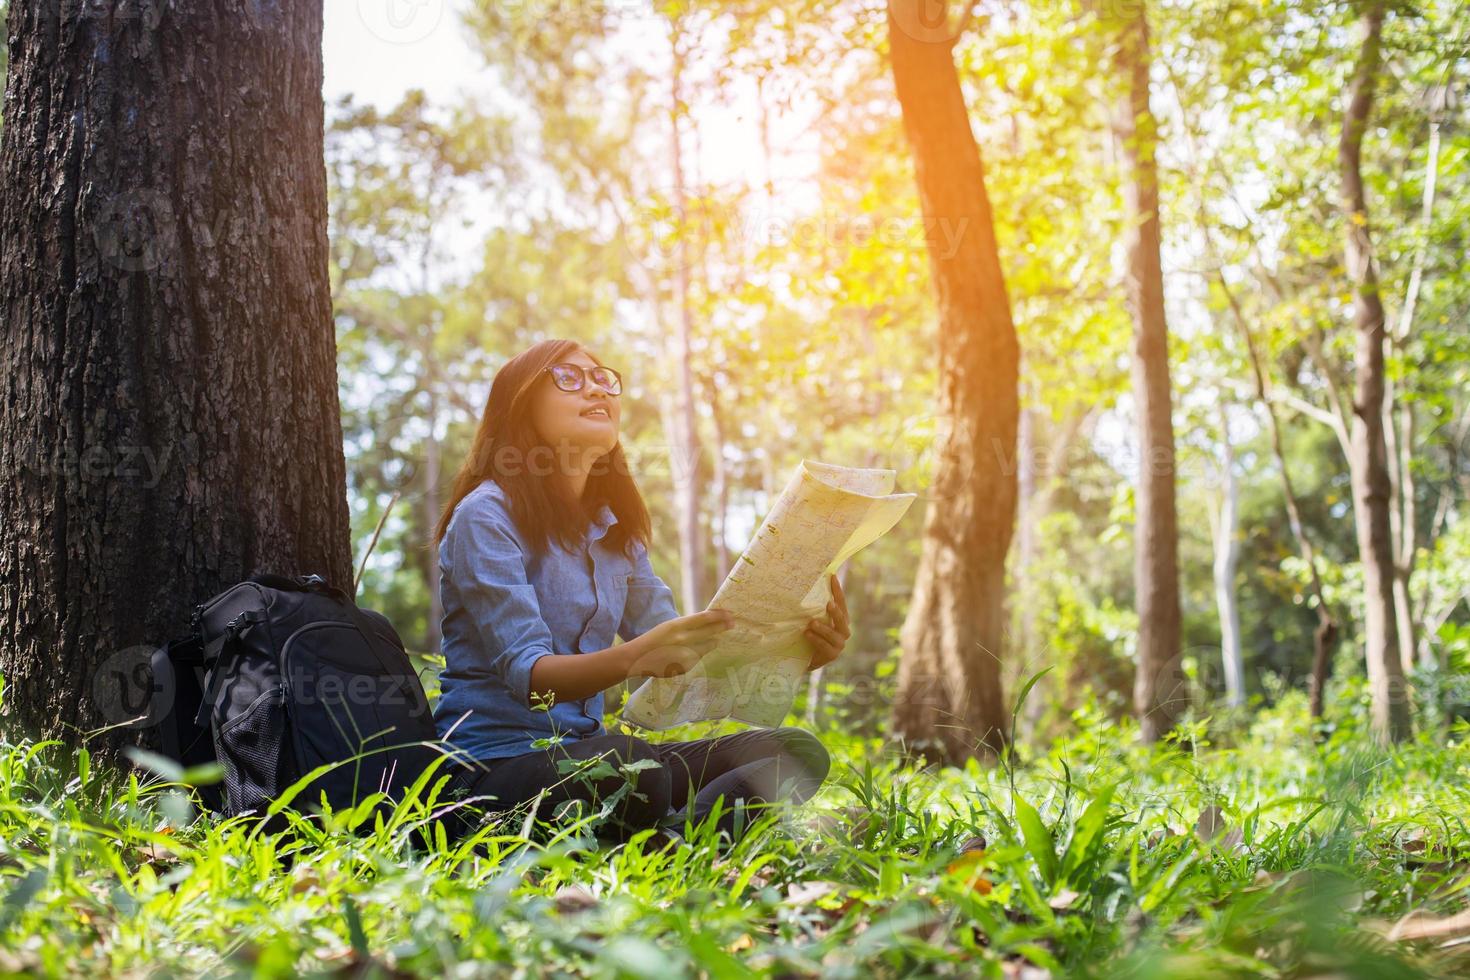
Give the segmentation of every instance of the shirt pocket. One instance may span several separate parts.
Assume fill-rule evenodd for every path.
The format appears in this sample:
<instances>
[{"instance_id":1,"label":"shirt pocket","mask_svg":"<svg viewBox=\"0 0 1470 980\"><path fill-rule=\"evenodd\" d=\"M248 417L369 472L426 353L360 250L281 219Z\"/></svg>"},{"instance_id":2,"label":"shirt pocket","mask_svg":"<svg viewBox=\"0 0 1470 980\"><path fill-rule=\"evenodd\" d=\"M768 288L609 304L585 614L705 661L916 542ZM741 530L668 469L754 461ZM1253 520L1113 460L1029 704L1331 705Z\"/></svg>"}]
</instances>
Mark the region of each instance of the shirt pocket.
<instances>
[{"instance_id":1,"label":"shirt pocket","mask_svg":"<svg viewBox=\"0 0 1470 980\"><path fill-rule=\"evenodd\" d=\"M610 633L615 634L623 618L628 599L631 574L631 570L624 565L620 564L605 576L602 586L610 622L609 627Z\"/></svg>"}]
</instances>

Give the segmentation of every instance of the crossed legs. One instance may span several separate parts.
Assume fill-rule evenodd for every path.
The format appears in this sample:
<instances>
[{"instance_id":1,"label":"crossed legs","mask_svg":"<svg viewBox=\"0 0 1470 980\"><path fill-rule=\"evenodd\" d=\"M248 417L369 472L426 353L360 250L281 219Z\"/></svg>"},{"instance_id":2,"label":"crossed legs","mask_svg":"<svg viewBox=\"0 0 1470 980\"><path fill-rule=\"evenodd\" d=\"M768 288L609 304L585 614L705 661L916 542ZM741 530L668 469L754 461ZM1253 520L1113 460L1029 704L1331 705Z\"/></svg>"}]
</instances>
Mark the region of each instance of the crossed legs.
<instances>
[{"instance_id":1,"label":"crossed legs","mask_svg":"<svg viewBox=\"0 0 1470 980\"><path fill-rule=\"evenodd\" d=\"M830 762L825 748L813 735L797 728L751 730L713 738L654 744L627 734L592 736L515 757L482 762L469 783L482 808L496 812L529 802L546 790L541 812L552 813L567 800L580 799L596 805L633 780L632 791L622 796L611 815L612 831L619 838L652 826L671 813L684 813L696 823L703 821L722 797L725 804L717 825L734 837L741 812L787 800L800 804L815 794L826 777ZM557 764L568 759L588 764L588 772L566 773ZM621 770L625 765L644 761L658 765L639 767L631 777ZM598 766L601 776L589 769L598 758L607 762L612 772Z\"/></svg>"}]
</instances>

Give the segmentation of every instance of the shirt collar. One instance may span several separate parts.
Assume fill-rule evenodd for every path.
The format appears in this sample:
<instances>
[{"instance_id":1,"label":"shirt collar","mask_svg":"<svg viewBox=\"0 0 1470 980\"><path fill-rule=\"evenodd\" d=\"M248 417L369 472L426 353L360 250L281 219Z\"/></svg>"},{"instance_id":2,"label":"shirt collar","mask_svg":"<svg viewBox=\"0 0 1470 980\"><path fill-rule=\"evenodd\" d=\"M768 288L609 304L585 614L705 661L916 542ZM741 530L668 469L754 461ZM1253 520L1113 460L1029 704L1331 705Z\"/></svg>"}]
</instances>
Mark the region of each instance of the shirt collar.
<instances>
[{"instance_id":1,"label":"shirt collar","mask_svg":"<svg viewBox=\"0 0 1470 980\"><path fill-rule=\"evenodd\" d=\"M608 528L616 522L616 518L609 506L604 503L597 514L593 519L589 535L590 540L594 541L599 540L606 534Z\"/></svg>"}]
</instances>

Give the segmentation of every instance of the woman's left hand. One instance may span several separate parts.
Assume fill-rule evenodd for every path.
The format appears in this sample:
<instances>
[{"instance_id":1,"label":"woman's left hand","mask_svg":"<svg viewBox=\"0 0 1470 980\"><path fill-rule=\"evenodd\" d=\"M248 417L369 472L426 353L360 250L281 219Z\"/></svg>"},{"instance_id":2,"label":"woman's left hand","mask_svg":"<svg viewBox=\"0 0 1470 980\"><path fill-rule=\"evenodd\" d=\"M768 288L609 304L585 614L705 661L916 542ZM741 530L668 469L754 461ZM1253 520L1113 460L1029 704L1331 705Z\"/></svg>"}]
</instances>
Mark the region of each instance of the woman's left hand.
<instances>
[{"instance_id":1,"label":"woman's left hand","mask_svg":"<svg viewBox=\"0 0 1470 980\"><path fill-rule=\"evenodd\" d=\"M804 634L814 651L807 670L813 670L826 666L838 657L850 636L850 624L848 611L841 585L836 575L831 575L832 598L827 605L828 620L812 619L804 630Z\"/></svg>"}]
</instances>

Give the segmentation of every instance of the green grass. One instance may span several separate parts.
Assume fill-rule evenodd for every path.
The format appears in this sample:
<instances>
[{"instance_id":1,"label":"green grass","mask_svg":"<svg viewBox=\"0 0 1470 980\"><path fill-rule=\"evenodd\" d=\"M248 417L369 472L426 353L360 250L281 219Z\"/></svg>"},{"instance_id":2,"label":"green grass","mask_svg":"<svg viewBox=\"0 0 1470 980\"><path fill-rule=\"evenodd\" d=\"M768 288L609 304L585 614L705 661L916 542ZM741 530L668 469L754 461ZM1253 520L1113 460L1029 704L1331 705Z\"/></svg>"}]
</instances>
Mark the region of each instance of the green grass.
<instances>
[{"instance_id":1,"label":"green grass","mask_svg":"<svg viewBox=\"0 0 1470 980\"><path fill-rule=\"evenodd\" d=\"M364 811L332 815L329 830L301 821L294 834L265 836L243 821L190 820L175 789L157 779L124 778L59 745L0 741L0 972L66 976L337 973L460 976L842 976L1448 976L1470 974L1470 945L1389 941L1385 931L1409 911L1448 915L1470 905L1470 727L1387 752L1372 749L1349 723L1314 745L1299 698L1258 714L1249 729L1197 728L1191 748L1138 749L1131 730L1079 711L1070 737L1016 767L927 770L904 764L884 742L823 732L834 759L833 779L803 809L766 818L727 854L699 829L683 847L655 851L641 835L623 846L598 845L584 823L524 835L525 821L505 818L454 847L434 838L432 786L384 820ZM987 847L958 859L960 845L978 835Z\"/></svg>"}]
</instances>

